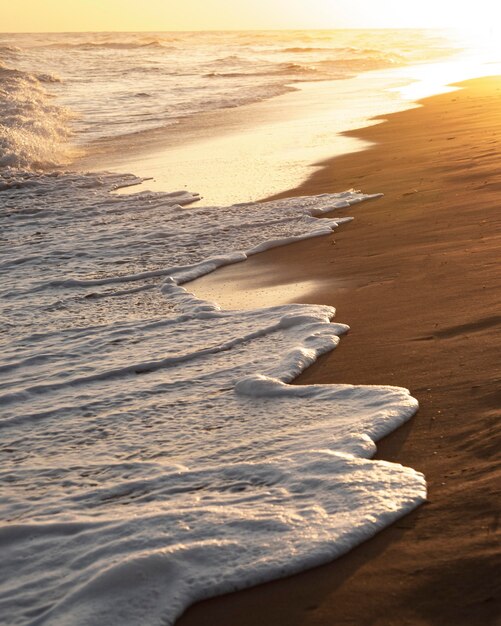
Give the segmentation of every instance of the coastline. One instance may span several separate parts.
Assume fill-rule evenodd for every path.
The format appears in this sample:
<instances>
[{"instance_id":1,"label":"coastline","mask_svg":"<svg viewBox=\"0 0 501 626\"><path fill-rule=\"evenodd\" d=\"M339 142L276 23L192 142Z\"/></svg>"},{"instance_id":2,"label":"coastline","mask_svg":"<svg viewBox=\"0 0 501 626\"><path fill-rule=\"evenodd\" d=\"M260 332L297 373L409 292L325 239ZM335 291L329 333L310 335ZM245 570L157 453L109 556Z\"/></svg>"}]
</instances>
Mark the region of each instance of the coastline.
<instances>
[{"instance_id":1,"label":"coastline","mask_svg":"<svg viewBox=\"0 0 501 626\"><path fill-rule=\"evenodd\" d=\"M379 443L377 457L407 465L425 473L429 487L429 503L334 563L293 577L195 605L177 622L181 626L200 624L420 624L496 624L501 608L499 572L496 565L499 512L496 508L496 488L501 474L492 461L497 447L495 424L499 403L496 344L501 326L497 277L497 252L499 244L501 174L497 168L501 141L500 122L501 77L471 80L459 91L429 98L420 107L386 116L385 123L346 133L373 144L367 150L327 160L303 185L278 197L323 193L357 187L368 193L383 192L386 197L346 211L356 219L328 236L274 249L189 284L196 296L216 299L224 308L245 304L246 293L266 289L269 297L286 298L289 285L299 285L294 300L337 306L336 320L352 327L335 352L323 357L294 382L305 383L393 384L408 387L420 401L421 409L413 420Z\"/></svg>"},{"instance_id":2,"label":"coastline","mask_svg":"<svg viewBox=\"0 0 501 626\"><path fill-rule=\"evenodd\" d=\"M419 108L418 98L459 89L445 84L440 62L400 68L418 73L413 79L390 69L319 82L309 65L275 63L249 80L244 57L222 55L232 40L240 51L241 35L223 34L219 44L200 55L222 71L209 73L188 58L211 35L203 33L185 48L137 45L141 34L96 35L60 33L54 42L34 34L29 48L10 48L2 106L21 103L2 130L5 241L2 380L4 477L10 486L3 505L4 574L0 601L5 620L114 623L173 622L195 601L302 571L301 575L199 606L186 614L197 623L389 623L419 624L429 615L401 597L416 598L413 583L428 584L423 603L438 589L452 624L490 623L498 613L494 538L498 525L492 458L496 452L496 331L501 323L496 301L498 161L499 82L470 90L475 105L452 98L427 116L384 119L392 113ZM233 107L230 85L239 90L261 81L282 81L291 74L314 79L282 97L262 83L268 99ZM177 85L187 97L178 103L224 104L187 118L172 133L165 98L174 106ZM379 47L339 48L342 58L361 56L362 67L378 65ZM371 542L328 567L305 571L345 554L393 522L385 543ZM376 448L375 443L416 413L419 401L425 401L426 421L414 420ZM397 33L363 35L382 41L381 55L386 60ZM315 47L277 51L309 62ZM418 52L425 42L407 32L402 43ZM449 121L467 112L464 130L452 131ZM443 606L428 611L433 621L445 622ZM424 473L435 471L429 505ZM443 496L455 514L438 515ZM466 81L469 71L457 58L453 65ZM318 358L337 346L344 336L335 358ZM432 524L416 507L432 508ZM236 63L244 72L222 72ZM452 580L446 589L441 582L446 571ZM458 82L458 75L447 70L448 82ZM364 132L380 124L382 133ZM452 474L453 496L446 490Z\"/></svg>"},{"instance_id":3,"label":"coastline","mask_svg":"<svg viewBox=\"0 0 501 626\"><path fill-rule=\"evenodd\" d=\"M132 193L144 190L167 191L186 189L202 194L201 206L225 205L258 200L265 195L284 194L300 185L314 171L321 169L321 163L333 156L362 151L368 146L366 141L344 132L375 124L376 116L414 108L417 93L441 93L449 90L446 77L457 72L458 60L453 57L449 60L364 72L350 77L314 82L295 82L287 93L233 108L219 109L180 119L173 125L93 142L74 164L79 170L129 172L145 179ZM427 70L433 78L429 85L423 73ZM131 189L122 191L118 193L131 193Z\"/></svg>"}]
</instances>

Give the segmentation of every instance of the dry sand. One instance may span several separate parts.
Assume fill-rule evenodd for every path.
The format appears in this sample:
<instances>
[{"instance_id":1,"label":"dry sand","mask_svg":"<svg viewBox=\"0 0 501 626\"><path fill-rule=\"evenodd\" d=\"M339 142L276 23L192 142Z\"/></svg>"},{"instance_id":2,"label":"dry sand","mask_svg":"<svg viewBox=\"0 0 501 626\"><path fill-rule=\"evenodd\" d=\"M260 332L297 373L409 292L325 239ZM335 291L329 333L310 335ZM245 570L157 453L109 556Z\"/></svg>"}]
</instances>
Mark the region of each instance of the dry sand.
<instances>
[{"instance_id":1,"label":"dry sand","mask_svg":"<svg viewBox=\"0 0 501 626\"><path fill-rule=\"evenodd\" d=\"M429 484L429 503L334 563L293 577L198 604L179 620L179 626L314 625L338 626L445 625L464 626L501 624L501 562L500 541L501 444L499 435L501 302L499 279L501 204L501 77L468 81L462 90L424 100L422 108L390 115L385 122L350 134L376 144L365 152L335 158L291 195L338 191L352 187L371 193L383 192L386 197L348 209L356 219L328 236L269 251L191 284L197 295L214 297L222 306L245 302L247 295L263 290L285 302L288 285L296 285L289 300L333 304L337 309L336 319L352 327L337 350L321 359L295 382L302 383L394 384L408 387L420 401L421 409L411 422L379 443L378 457L407 465L424 472Z\"/></svg>"}]
</instances>

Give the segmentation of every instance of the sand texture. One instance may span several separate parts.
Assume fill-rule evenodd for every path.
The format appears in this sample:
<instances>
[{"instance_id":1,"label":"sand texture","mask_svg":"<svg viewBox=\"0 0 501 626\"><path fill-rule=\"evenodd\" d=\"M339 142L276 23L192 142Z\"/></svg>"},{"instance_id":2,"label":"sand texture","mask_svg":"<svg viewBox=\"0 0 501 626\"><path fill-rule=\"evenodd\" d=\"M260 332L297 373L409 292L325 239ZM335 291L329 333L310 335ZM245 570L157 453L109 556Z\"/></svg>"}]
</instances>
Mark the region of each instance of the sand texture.
<instances>
[{"instance_id":1,"label":"sand texture","mask_svg":"<svg viewBox=\"0 0 501 626\"><path fill-rule=\"evenodd\" d=\"M339 191L353 187L368 193L384 192L385 197L345 211L357 219L327 236L269 251L191 284L197 296L209 295L225 306L245 305L250 293L258 301L260 288L286 302L288 284L296 301L332 304L337 308L336 320L352 326L338 349L322 358L295 382L300 383L393 384L408 387L422 405L415 419L379 443L378 457L424 471L429 485L429 503L334 563L291 578L202 603L189 610L178 625L326 625L335 626L448 625L461 626L501 624L501 553L500 546L501 444L500 440L501 318L500 261L501 235L501 77L465 82L461 90L425 100L421 108L390 115L384 123L349 133L375 144L364 152L334 158L291 195Z\"/></svg>"}]
</instances>

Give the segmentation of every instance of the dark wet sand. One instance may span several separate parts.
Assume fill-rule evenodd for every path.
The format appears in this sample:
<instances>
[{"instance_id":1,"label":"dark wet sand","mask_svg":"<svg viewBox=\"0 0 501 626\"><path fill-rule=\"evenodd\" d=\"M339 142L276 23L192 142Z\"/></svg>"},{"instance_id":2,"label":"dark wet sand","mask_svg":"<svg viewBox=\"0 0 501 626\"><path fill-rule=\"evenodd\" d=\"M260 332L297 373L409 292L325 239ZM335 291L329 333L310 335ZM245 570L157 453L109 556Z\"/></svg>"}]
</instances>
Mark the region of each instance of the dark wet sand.
<instances>
[{"instance_id":1,"label":"dark wet sand","mask_svg":"<svg viewBox=\"0 0 501 626\"><path fill-rule=\"evenodd\" d=\"M333 159L302 186L283 195L314 194L356 188L368 193L383 192L386 197L347 209L356 219L327 236L268 251L189 285L199 295L210 294L224 306L226 301L245 301L247 289L273 285L283 294L284 285L300 281L315 281L301 301L332 304L337 308L336 320L350 324L351 330L336 351L322 358L295 382L304 383L393 384L408 387L421 403L420 412L406 425L378 444L378 457L407 465L424 472L429 484L429 503L332 564L296 576L204 602L190 608L177 625L262 626L266 625L345 626L439 625L464 626L501 624L501 551L500 544L501 460L500 426L501 330L500 250L501 241L501 77L465 82L463 90L424 100L422 108L390 115L384 123L349 134L377 143L370 150Z\"/></svg>"}]
</instances>

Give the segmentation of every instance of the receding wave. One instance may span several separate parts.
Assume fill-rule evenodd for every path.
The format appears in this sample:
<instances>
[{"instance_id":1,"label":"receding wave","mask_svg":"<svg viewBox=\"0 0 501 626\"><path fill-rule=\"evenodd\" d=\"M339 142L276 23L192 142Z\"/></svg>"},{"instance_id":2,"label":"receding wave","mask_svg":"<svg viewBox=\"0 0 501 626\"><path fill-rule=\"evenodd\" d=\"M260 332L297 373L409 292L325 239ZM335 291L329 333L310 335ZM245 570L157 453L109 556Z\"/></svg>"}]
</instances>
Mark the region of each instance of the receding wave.
<instances>
[{"instance_id":1,"label":"receding wave","mask_svg":"<svg viewBox=\"0 0 501 626\"><path fill-rule=\"evenodd\" d=\"M5 523L0 526L0 602L4 623L26 626L37 624L107 625L172 624L188 605L202 598L278 578L334 559L420 504L426 496L424 478L410 468L372 459L376 441L410 418L418 404L405 389L383 386L323 385L293 386L288 383L323 354L335 348L347 326L331 322L333 307L309 304L292 304L248 311L227 311L186 291L180 284L274 246L328 233L347 217L314 218L371 198L355 191L226 207L182 208L200 197L187 192L110 195L111 190L140 181L131 175L62 173L18 176L18 185L1 192L3 208L0 218L5 245L0 295L0 419L3 452L8 453L0 468L0 482L9 486L0 502Z\"/></svg>"}]
</instances>

